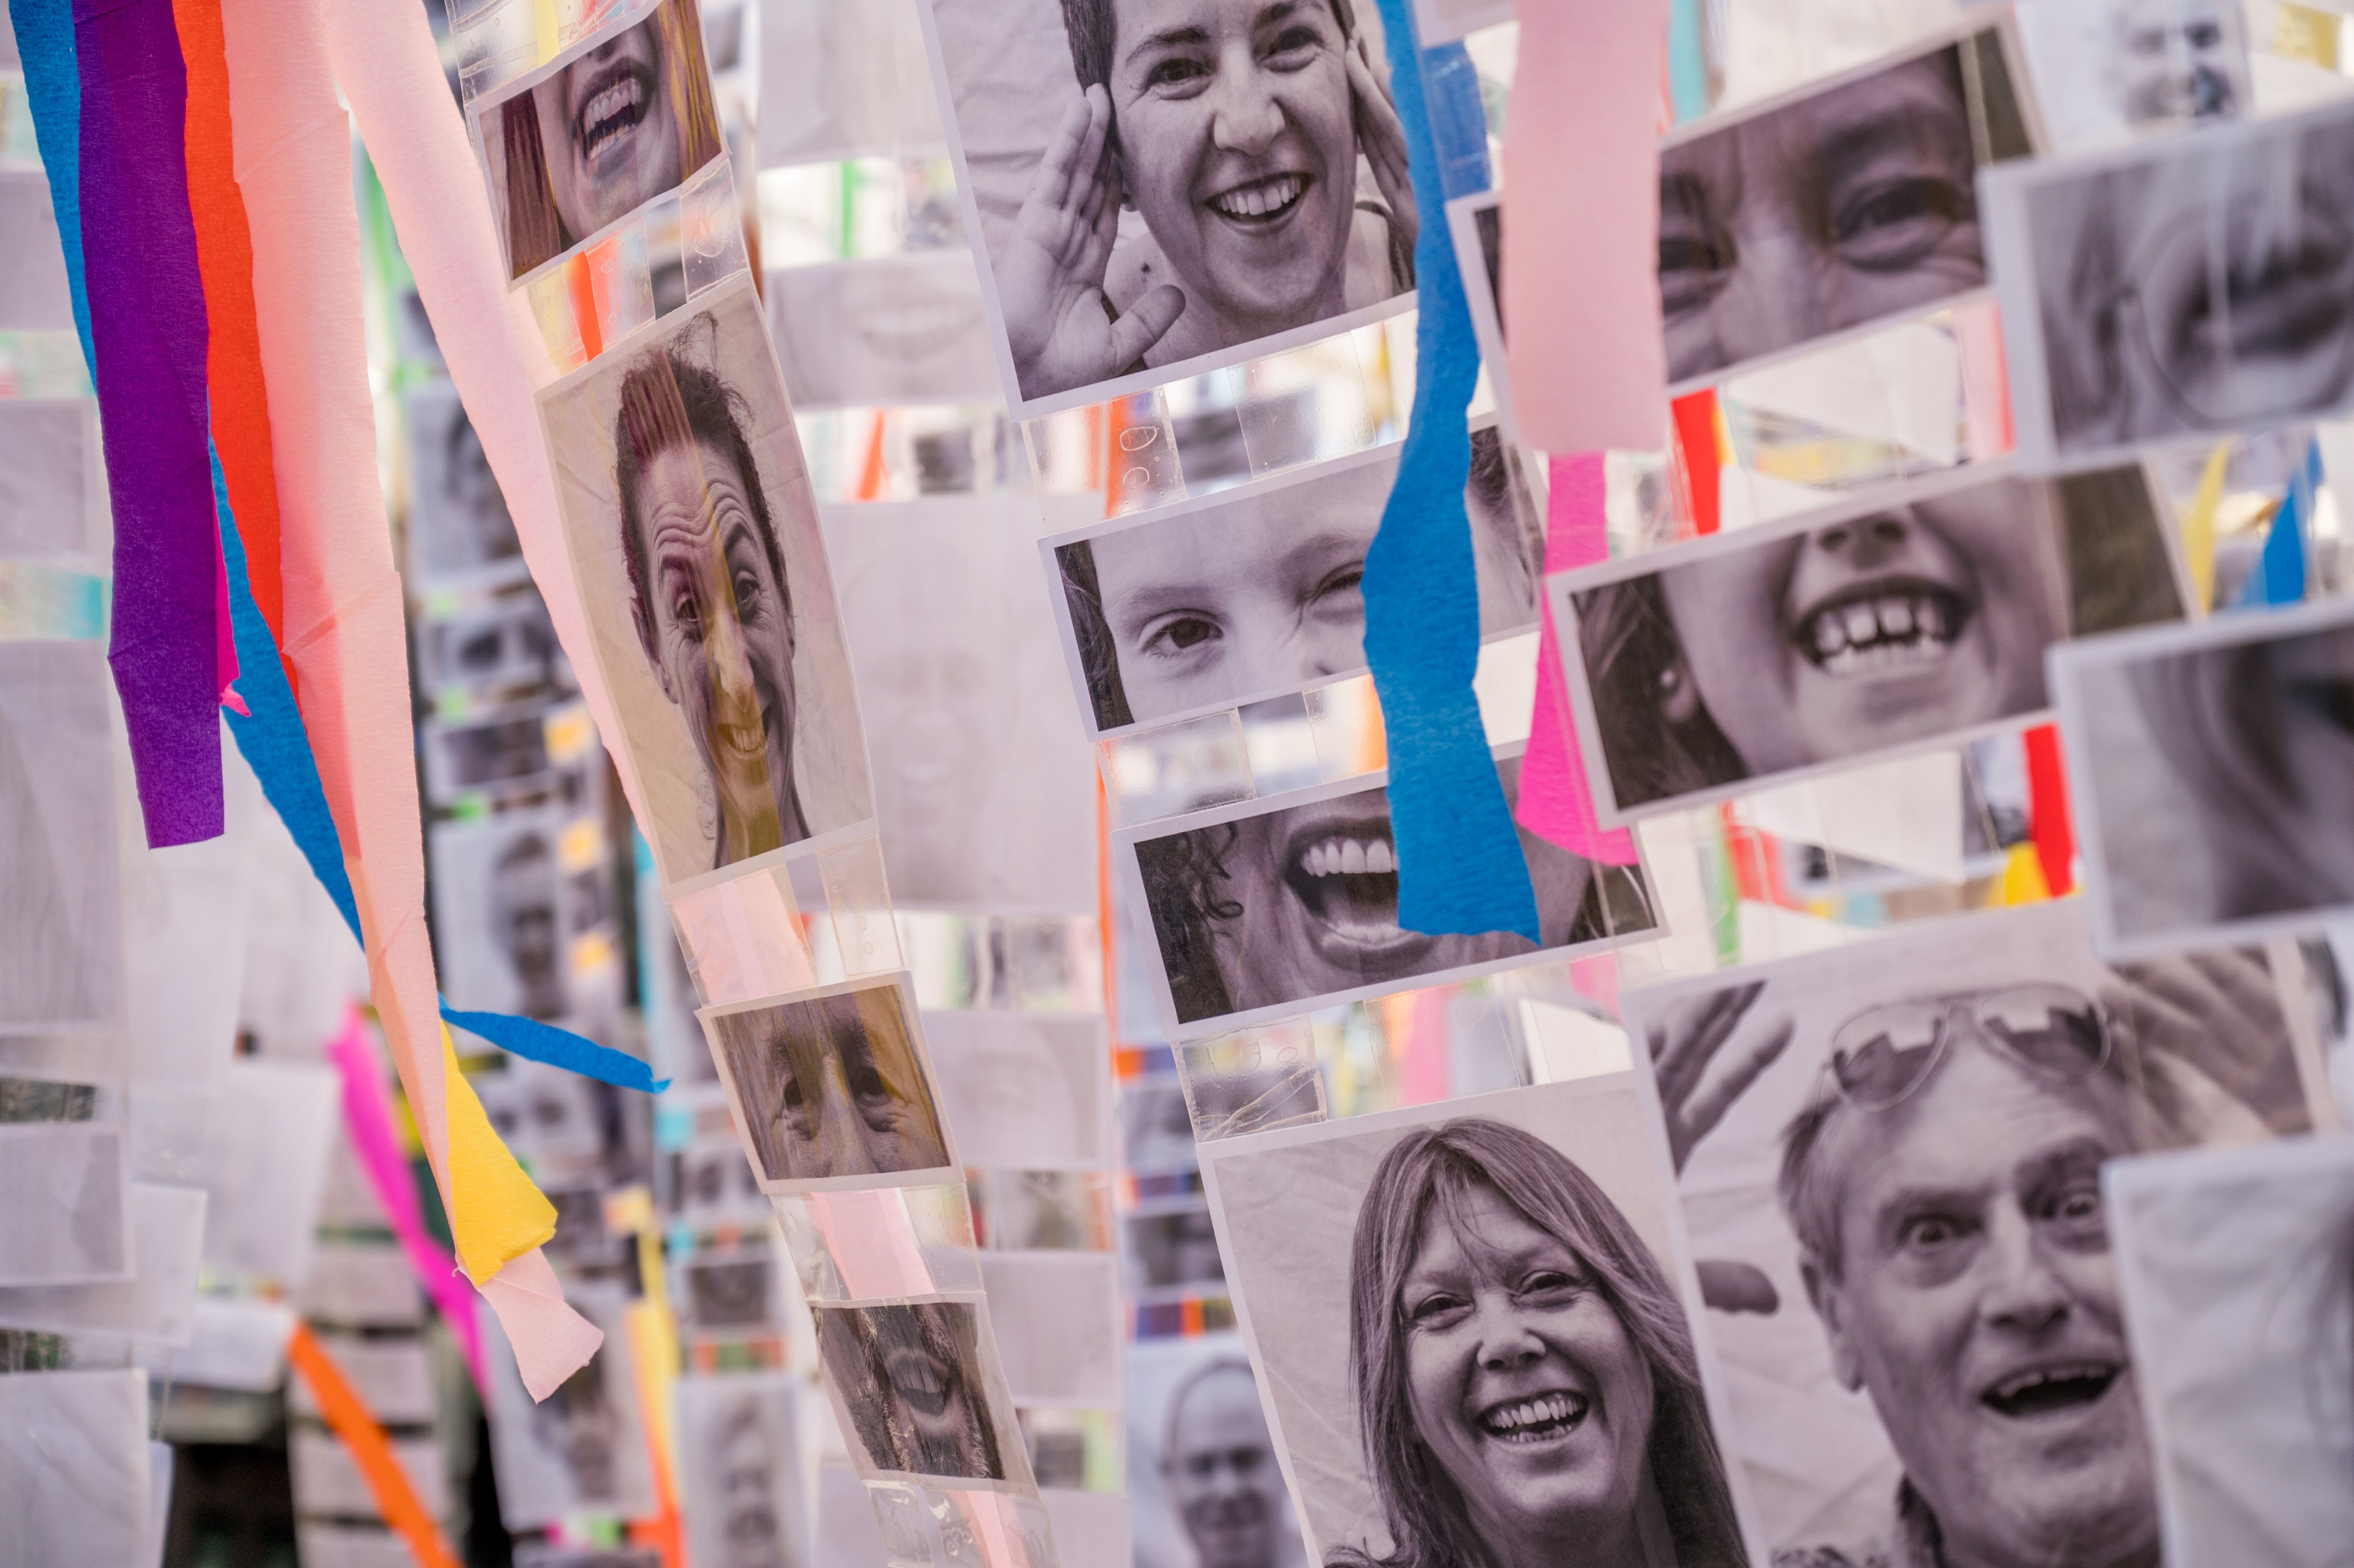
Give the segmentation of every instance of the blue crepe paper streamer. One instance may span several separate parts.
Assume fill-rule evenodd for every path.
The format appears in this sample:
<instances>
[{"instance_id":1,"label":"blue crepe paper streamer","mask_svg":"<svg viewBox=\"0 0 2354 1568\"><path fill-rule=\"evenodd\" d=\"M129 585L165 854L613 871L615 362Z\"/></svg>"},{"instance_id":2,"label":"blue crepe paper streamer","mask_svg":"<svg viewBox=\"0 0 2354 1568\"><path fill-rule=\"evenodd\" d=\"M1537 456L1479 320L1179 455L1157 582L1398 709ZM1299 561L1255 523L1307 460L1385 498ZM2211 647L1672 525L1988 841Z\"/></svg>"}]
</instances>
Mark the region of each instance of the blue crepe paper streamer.
<instances>
[{"instance_id":1,"label":"blue crepe paper streamer","mask_svg":"<svg viewBox=\"0 0 2354 1568\"><path fill-rule=\"evenodd\" d=\"M2281 606L2303 601L2307 579L2303 521L2311 509L2324 476L2318 441L2312 442L2273 520L2255 570L2243 587L2238 604L2243 607Z\"/></svg>"},{"instance_id":2,"label":"blue crepe paper streamer","mask_svg":"<svg viewBox=\"0 0 2354 1568\"><path fill-rule=\"evenodd\" d=\"M1670 0L1668 39L1669 88L1675 122L1681 124L1703 115L1708 110L1708 80L1703 48L1703 26L1701 0Z\"/></svg>"},{"instance_id":3,"label":"blue crepe paper streamer","mask_svg":"<svg viewBox=\"0 0 2354 1568\"><path fill-rule=\"evenodd\" d=\"M68 274L73 314L85 362L95 385L95 359L83 265L79 182L80 93L70 0L10 0L10 15L16 36L37 147L45 169Z\"/></svg>"},{"instance_id":4,"label":"blue crepe paper streamer","mask_svg":"<svg viewBox=\"0 0 2354 1568\"><path fill-rule=\"evenodd\" d=\"M1470 461L1466 413L1477 382L1479 357L1444 208L1445 185L1408 0L1379 0L1394 61L1392 86L1407 142L1419 220L1415 259L1418 291L1416 389L1411 422L1379 532L1367 555L1363 588L1366 609L1365 650L1383 710L1390 758L1388 794L1400 870L1399 924L1428 935L1511 931L1541 942L1538 911L1520 839L1488 747L1471 683L1480 646L1473 551L1463 496Z\"/></svg>"},{"instance_id":5,"label":"blue crepe paper streamer","mask_svg":"<svg viewBox=\"0 0 2354 1568\"><path fill-rule=\"evenodd\" d=\"M353 890L305 727L266 621L251 594L245 555L216 450L212 455L213 484L230 589L232 627L240 663L239 693L249 713L224 710L237 743L322 885L326 889L356 940L363 939ZM458 1011L440 1000L440 1018L520 1056L624 1087L658 1093L668 1082L653 1080L648 1063L534 1019L492 1012Z\"/></svg>"}]
</instances>

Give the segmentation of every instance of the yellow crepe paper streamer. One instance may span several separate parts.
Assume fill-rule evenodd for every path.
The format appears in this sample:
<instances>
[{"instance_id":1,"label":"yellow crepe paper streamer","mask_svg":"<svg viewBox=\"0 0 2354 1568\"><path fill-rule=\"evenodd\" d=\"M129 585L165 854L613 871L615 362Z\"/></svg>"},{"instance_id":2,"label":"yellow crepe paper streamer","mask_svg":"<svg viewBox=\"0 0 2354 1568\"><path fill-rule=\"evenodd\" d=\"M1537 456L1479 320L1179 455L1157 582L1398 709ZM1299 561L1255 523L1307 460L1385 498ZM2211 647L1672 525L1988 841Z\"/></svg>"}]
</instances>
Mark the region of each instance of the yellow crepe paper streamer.
<instances>
[{"instance_id":1,"label":"yellow crepe paper streamer","mask_svg":"<svg viewBox=\"0 0 2354 1568\"><path fill-rule=\"evenodd\" d=\"M2228 466L2230 448L2228 442L2218 446L2208 460L2197 493L2180 524L2186 561L2198 599L2196 613L2204 613L2212 604L2216 546L2215 517L2221 503Z\"/></svg>"},{"instance_id":2,"label":"yellow crepe paper streamer","mask_svg":"<svg viewBox=\"0 0 2354 1568\"><path fill-rule=\"evenodd\" d=\"M2027 842L2012 846L2007 855L1999 890L1999 906L2009 907L2048 901L2052 895L2034 843Z\"/></svg>"},{"instance_id":3,"label":"yellow crepe paper streamer","mask_svg":"<svg viewBox=\"0 0 2354 1568\"><path fill-rule=\"evenodd\" d=\"M557 1210L531 1181L493 1128L476 1094L460 1068L447 1027L441 1029L452 1212L451 1218L457 1256L469 1277L480 1287L510 1261L549 1241L555 1234Z\"/></svg>"}]
</instances>

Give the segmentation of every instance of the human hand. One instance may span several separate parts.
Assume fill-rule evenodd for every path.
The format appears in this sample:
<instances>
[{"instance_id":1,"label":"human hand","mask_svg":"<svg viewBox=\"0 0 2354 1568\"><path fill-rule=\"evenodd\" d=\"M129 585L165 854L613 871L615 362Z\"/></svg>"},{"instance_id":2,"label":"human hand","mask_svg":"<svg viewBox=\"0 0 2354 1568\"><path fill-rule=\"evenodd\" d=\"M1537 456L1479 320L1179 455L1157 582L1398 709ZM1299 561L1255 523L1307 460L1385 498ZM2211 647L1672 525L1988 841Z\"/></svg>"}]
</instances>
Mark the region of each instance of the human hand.
<instances>
[{"instance_id":1,"label":"human hand","mask_svg":"<svg viewBox=\"0 0 2354 1568\"><path fill-rule=\"evenodd\" d=\"M2117 982L2105 988L2102 1000L2112 1017L2130 1021L2135 1041L2150 1056L2181 1060L2253 1112L2276 1132L2305 1131L2311 1124L2292 1042L2268 962L2255 950L2223 950L2116 967Z\"/></svg>"},{"instance_id":2,"label":"human hand","mask_svg":"<svg viewBox=\"0 0 2354 1568\"><path fill-rule=\"evenodd\" d=\"M1114 319L1102 291L1121 210L1116 160L1108 145L1111 111L1107 91L1097 84L1065 114L1045 153L994 273L1010 346L1023 395L1034 397L1108 379L1139 358L1169 331L1184 309L1184 294L1165 283L1149 291L1123 316Z\"/></svg>"},{"instance_id":3,"label":"human hand","mask_svg":"<svg viewBox=\"0 0 2354 1568\"><path fill-rule=\"evenodd\" d=\"M1393 213L1393 233L1407 255L1412 254L1418 232L1418 215L1409 171L1409 154L1405 134L1394 106L1385 70L1375 68L1364 33L1360 31L1343 54L1352 97L1352 116L1358 149L1366 156L1380 192Z\"/></svg>"},{"instance_id":4,"label":"human hand","mask_svg":"<svg viewBox=\"0 0 2354 1568\"><path fill-rule=\"evenodd\" d=\"M1678 1004L1649 1030L1648 1044L1664 1114L1673 1165L1680 1175L1694 1145L1718 1124L1734 1102L1788 1045L1796 1024L1788 1016L1769 1014L1753 1021L1745 1037L1712 1079L1709 1069L1748 1017L1767 982L1761 980L1713 991Z\"/></svg>"}]
</instances>

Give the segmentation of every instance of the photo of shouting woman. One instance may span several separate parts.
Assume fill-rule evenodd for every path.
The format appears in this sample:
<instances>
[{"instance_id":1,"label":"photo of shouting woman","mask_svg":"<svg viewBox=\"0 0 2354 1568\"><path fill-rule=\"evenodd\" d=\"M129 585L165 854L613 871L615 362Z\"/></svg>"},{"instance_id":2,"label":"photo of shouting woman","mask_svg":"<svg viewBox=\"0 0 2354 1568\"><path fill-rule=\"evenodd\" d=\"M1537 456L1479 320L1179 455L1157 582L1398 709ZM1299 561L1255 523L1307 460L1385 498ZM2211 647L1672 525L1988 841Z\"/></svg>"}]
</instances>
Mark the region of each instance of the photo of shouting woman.
<instances>
[{"instance_id":1,"label":"photo of shouting woman","mask_svg":"<svg viewBox=\"0 0 2354 1568\"><path fill-rule=\"evenodd\" d=\"M1630 1074L1619 1073L1209 1144L1204 1163L1229 1255L1229 1275L1317 1561L1333 1568L1744 1568L1747 1562L1725 1466L1713 1436L1691 1325L1674 1283L1666 1156ZM1331 1327L1346 1318L1345 1345Z\"/></svg>"},{"instance_id":2,"label":"photo of shouting woman","mask_svg":"<svg viewBox=\"0 0 2354 1568\"><path fill-rule=\"evenodd\" d=\"M1101 399L1119 379L1149 368L1195 373L1281 347L1370 307L1407 303L1416 222L1405 147L1372 7L1352 0L929 0L960 182L970 194L1018 414Z\"/></svg>"},{"instance_id":3,"label":"photo of shouting woman","mask_svg":"<svg viewBox=\"0 0 2354 1568\"><path fill-rule=\"evenodd\" d=\"M873 816L846 646L798 435L749 280L739 276L605 351L594 363L540 394L566 533L595 648L621 731L601 738L628 751L650 820L642 822L667 885L730 867Z\"/></svg>"},{"instance_id":4,"label":"photo of shouting woman","mask_svg":"<svg viewBox=\"0 0 2354 1568\"><path fill-rule=\"evenodd\" d=\"M1596 794L1606 821L1730 795L1772 781L1955 740L2045 709L2044 651L2063 637L2179 616L2182 599L2151 490L2139 471L2126 469L2040 482L1961 471L1836 509L1550 578L1567 683L1587 743L1603 757Z\"/></svg>"},{"instance_id":5,"label":"photo of shouting woman","mask_svg":"<svg viewBox=\"0 0 2354 1568\"><path fill-rule=\"evenodd\" d=\"M695 0L662 0L649 16L592 36L555 62L484 95L473 110L493 205L505 240L510 280L522 279L683 184L723 152Z\"/></svg>"},{"instance_id":6,"label":"photo of shouting woman","mask_svg":"<svg viewBox=\"0 0 2354 1568\"><path fill-rule=\"evenodd\" d=\"M868 1471L991 1481L1028 1481L1026 1456L1001 1384L984 1366L982 1308L974 1300L931 1299L859 1307L814 1308L820 1351L855 1457Z\"/></svg>"}]
</instances>

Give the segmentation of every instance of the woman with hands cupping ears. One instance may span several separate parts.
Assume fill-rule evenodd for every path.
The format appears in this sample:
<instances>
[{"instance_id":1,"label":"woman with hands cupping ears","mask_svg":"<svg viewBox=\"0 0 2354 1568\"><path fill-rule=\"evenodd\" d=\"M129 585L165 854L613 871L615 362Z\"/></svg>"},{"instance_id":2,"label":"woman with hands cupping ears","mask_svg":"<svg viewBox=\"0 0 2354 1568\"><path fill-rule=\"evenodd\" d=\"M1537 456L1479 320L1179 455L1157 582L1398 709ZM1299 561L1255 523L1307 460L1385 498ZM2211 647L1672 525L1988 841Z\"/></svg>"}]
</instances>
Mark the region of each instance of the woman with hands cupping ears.
<instances>
[{"instance_id":1,"label":"woman with hands cupping ears","mask_svg":"<svg viewBox=\"0 0 2354 1568\"><path fill-rule=\"evenodd\" d=\"M1386 81L1348 0L1061 0L1073 63L1083 94L1059 122L993 271L1022 395L1034 399L1237 346L1348 313L1411 290L1416 217L1405 136ZM1147 233L1121 238L1121 209L1138 212ZM1374 188L1361 196L1360 154Z\"/></svg>"}]
</instances>

